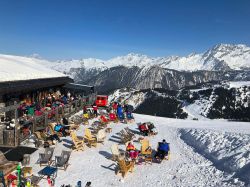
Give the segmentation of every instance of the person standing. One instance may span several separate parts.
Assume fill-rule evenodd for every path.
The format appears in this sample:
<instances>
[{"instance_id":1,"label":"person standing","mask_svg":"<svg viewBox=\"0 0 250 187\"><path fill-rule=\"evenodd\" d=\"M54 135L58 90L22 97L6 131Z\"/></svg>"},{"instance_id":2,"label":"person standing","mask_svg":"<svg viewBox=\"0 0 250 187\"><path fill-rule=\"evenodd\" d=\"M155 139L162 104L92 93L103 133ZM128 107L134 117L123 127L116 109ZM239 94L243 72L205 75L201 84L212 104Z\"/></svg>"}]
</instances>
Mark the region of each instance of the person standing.
<instances>
[{"instance_id":1,"label":"person standing","mask_svg":"<svg viewBox=\"0 0 250 187\"><path fill-rule=\"evenodd\" d=\"M95 103L92 107L94 112L95 117L99 116L98 115L98 108L96 104Z\"/></svg>"}]
</instances>

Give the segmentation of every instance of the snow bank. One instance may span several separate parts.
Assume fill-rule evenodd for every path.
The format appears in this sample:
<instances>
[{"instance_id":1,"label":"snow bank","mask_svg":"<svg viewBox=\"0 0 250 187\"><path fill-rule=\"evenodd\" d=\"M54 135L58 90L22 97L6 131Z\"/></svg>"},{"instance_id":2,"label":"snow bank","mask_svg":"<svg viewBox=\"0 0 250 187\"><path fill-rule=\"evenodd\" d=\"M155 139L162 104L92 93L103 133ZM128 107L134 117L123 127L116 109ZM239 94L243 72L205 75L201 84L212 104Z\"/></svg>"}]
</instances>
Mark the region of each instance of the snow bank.
<instances>
[{"instance_id":1,"label":"snow bank","mask_svg":"<svg viewBox=\"0 0 250 187\"><path fill-rule=\"evenodd\" d=\"M67 76L63 74L51 69L46 67L46 65L48 61L32 58L16 56L6 55L0 55L0 82L12 81L21 80L37 79L42 78L64 77Z\"/></svg>"},{"instance_id":2,"label":"snow bank","mask_svg":"<svg viewBox=\"0 0 250 187\"><path fill-rule=\"evenodd\" d=\"M219 169L234 174L234 176L239 178L243 181L250 183L250 135L246 134L240 134L224 132L213 131L204 129L205 130L191 129L181 129L180 131L181 137L187 144L195 148L196 151L204 156L214 163L215 166Z\"/></svg>"}]
</instances>

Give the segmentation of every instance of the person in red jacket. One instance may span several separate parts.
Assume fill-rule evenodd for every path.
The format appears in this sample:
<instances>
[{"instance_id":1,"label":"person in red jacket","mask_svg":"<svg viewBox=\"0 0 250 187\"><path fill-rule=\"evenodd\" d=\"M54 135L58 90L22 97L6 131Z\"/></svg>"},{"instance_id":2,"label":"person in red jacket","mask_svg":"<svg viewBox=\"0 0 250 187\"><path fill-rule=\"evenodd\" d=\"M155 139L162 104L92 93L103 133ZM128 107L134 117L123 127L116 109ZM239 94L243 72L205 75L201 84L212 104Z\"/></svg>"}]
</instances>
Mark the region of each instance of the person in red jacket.
<instances>
[{"instance_id":1,"label":"person in red jacket","mask_svg":"<svg viewBox=\"0 0 250 187\"><path fill-rule=\"evenodd\" d=\"M144 136L148 136L149 132L149 129L146 123L143 123L139 125L139 129L141 133L143 133Z\"/></svg>"},{"instance_id":2,"label":"person in red jacket","mask_svg":"<svg viewBox=\"0 0 250 187\"><path fill-rule=\"evenodd\" d=\"M138 157L139 153L138 149L137 151L134 145L130 142L129 142L126 148L126 151L128 151L130 158L134 160L135 159Z\"/></svg>"},{"instance_id":3,"label":"person in red jacket","mask_svg":"<svg viewBox=\"0 0 250 187\"><path fill-rule=\"evenodd\" d=\"M106 117L105 115L101 115L100 118L100 120L104 123L108 123L109 121Z\"/></svg>"},{"instance_id":4,"label":"person in red jacket","mask_svg":"<svg viewBox=\"0 0 250 187\"><path fill-rule=\"evenodd\" d=\"M116 121L117 119L116 115L112 110L109 114L109 120L112 121Z\"/></svg>"},{"instance_id":5,"label":"person in red jacket","mask_svg":"<svg viewBox=\"0 0 250 187\"><path fill-rule=\"evenodd\" d=\"M116 112L117 111L118 103L116 102L114 102L112 106L113 110Z\"/></svg>"},{"instance_id":6,"label":"person in red jacket","mask_svg":"<svg viewBox=\"0 0 250 187\"><path fill-rule=\"evenodd\" d=\"M97 113L98 109L98 108L96 104L95 103L92 107L94 112L95 117L99 116L98 115L98 111Z\"/></svg>"}]
</instances>

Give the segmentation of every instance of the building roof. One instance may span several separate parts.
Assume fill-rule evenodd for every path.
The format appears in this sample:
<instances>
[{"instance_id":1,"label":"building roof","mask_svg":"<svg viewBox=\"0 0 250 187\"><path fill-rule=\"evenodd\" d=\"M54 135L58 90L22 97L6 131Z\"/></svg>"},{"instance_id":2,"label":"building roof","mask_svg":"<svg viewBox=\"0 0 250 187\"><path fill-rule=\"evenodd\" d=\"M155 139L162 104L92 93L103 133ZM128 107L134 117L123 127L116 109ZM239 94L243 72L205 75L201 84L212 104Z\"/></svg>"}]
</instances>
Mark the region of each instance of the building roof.
<instances>
[{"instance_id":1,"label":"building roof","mask_svg":"<svg viewBox=\"0 0 250 187\"><path fill-rule=\"evenodd\" d=\"M3 82L21 81L25 80L40 79L54 78L63 77L68 77L62 73L56 71L48 68L45 66L46 62L43 63L43 60L42 60L31 58L17 56L5 55L0 55L0 83Z\"/></svg>"},{"instance_id":2,"label":"building roof","mask_svg":"<svg viewBox=\"0 0 250 187\"><path fill-rule=\"evenodd\" d=\"M53 78L38 79L22 80L16 81L0 82L0 96L1 94L16 93L27 93L27 92L39 89L48 88L58 86L62 86L73 81L71 78L67 77L55 77Z\"/></svg>"}]
</instances>

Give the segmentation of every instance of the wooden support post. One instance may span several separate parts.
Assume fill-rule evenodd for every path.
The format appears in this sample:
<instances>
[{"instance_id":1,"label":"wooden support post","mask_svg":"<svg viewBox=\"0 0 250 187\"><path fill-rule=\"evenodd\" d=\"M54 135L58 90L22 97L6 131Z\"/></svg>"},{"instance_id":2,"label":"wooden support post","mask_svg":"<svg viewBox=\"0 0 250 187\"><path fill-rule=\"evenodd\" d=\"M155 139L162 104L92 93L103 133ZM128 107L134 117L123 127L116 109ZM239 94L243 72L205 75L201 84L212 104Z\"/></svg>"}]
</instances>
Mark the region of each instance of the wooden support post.
<instances>
[{"instance_id":1,"label":"wooden support post","mask_svg":"<svg viewBox=\"0 0 250 187\"><path fill-rule=\"evenodd\" d=\"M58 111L58 107L56 107L55 112L56 121L59 122L59 116Z\"/></svg>"},{"instance_id":2,"label":"wooden support post","mask_svg":"<svg viewBox=\"0 0 250 187\"><path fill-rule=\"evenodd\" d=\"M48 124L48 113L46 112L44 112L45 116L45 125L47 128Z\"/></svg>"},{"instance_id":3,"label":"wooden support post","mask_svg":"<svg viewBox=\"0 0 250 187\"><path fill-rule=\"evenodd\" d=\"M77 104L78 106L77 101L78 100L74 101L75 107L74 111L76 114L77 110Z\"/></svg>"},{"instance_id":4,"label":"wooden support post","mask_svg":"<svg viewBox=\"0 0 250 187\"><path fill-rule=\"evenodd\" d=\"M71 110L72 104L70 101L69 106L69 114L71 114Z\"/></svg>"},{"instance_id":5,"label":"wooden support post","mask_svg":"<svg viewBox=\"0 0 250 187\"><path fill-rule=\"evenodd\" d=\"M64 108L64 106L62 106L62 117L65 117Z\"/></svg>"},{"instance_id":6,"label":"wooden support post","mask_svg":"<svg viewBox=\"0 0 250 187\"><path fill-rule=\"evenodd\" d=\"M37 118L38 117L34 116L34 121L33 128L33 132L31 133L34 133L37 125Z\"/></svg>"},{"instance_id":7,"label":"wooden support post","mask_svg":"<svg viewBox=\"0 0 250 187\"><path fill-rule=\"evenodd\" d=\"M14 132L15 138L15 146L18 146L20 142L19 141L20 126L20 125L17 119L18 117L18 113L16 108L15 110L15 134Z\"/></svg>"}]
</instances>

